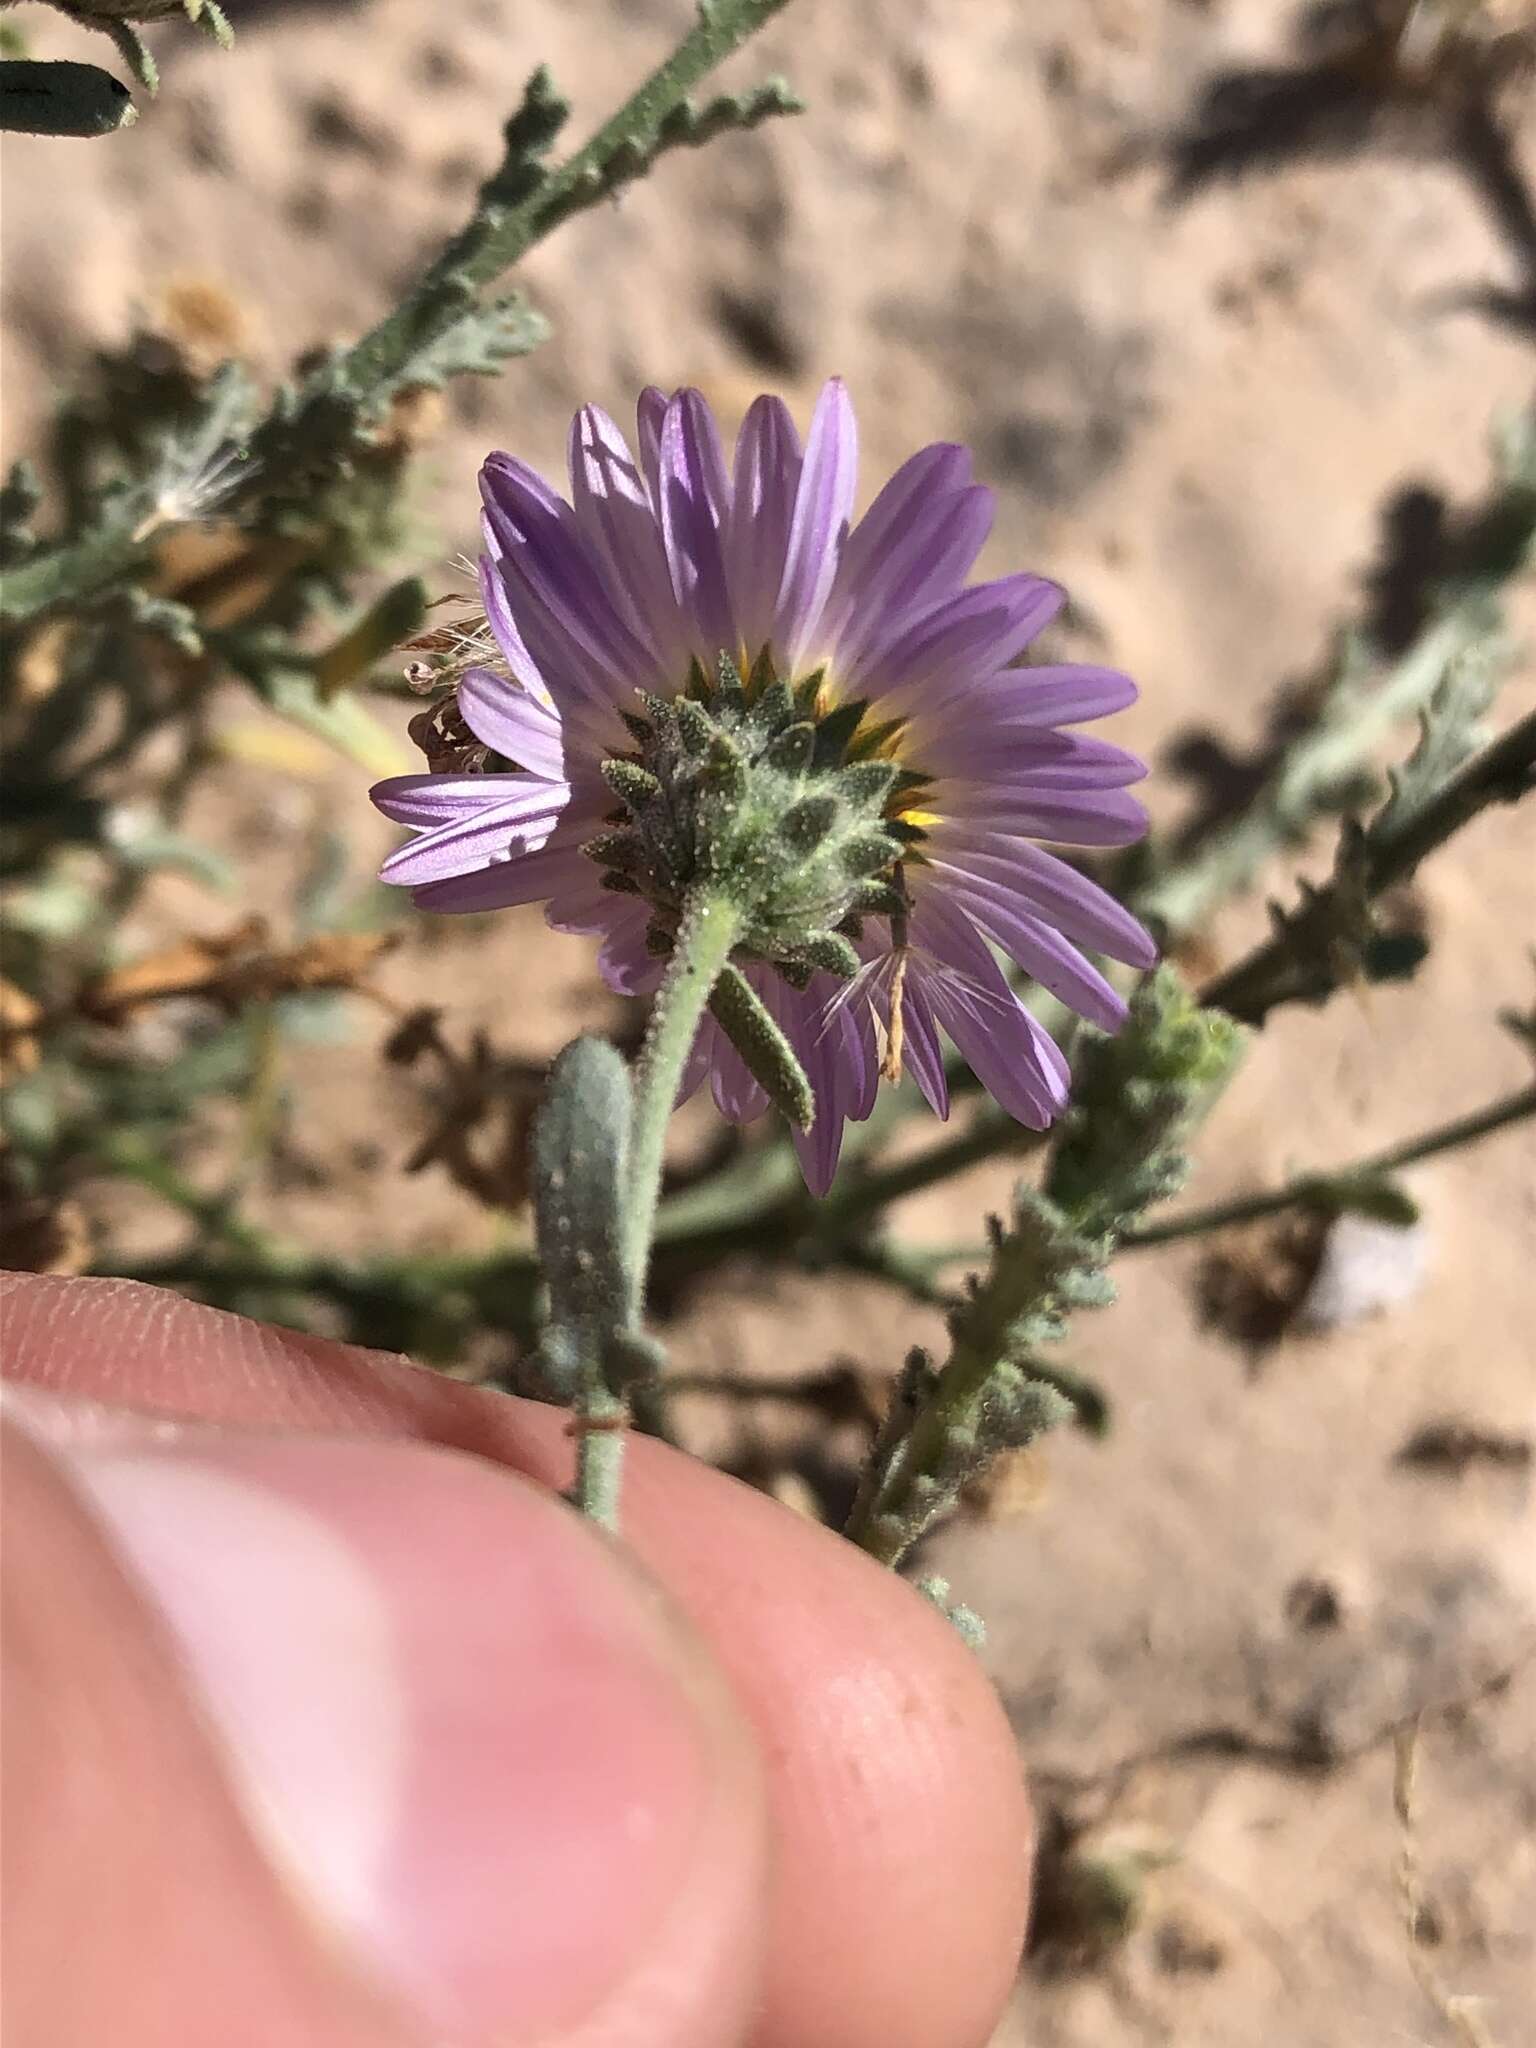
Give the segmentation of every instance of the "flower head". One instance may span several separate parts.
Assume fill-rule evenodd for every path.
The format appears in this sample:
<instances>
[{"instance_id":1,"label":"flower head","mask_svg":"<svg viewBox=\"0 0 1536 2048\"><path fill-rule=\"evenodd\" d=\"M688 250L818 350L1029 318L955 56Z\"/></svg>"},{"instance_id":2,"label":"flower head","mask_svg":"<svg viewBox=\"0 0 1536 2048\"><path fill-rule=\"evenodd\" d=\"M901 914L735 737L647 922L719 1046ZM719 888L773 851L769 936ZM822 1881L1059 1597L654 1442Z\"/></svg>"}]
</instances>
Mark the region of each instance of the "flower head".
<instances>
[{"instance_id":1,"label":"flower head","mask_svg":"<svg viewBox=\"0 0 1536 2048\"><path fill-rule=\"evenodd\" d=\"M1022 653L1064 600L1059 586L1028 573L967 584L994 512L963 448L941 443L909 458L855 523L856 426L843 384L824 388L803 450L787 408L765 396L748 411L729 468L712 415L698 392L641 395L637 461L609 417L589 406L572 423L569 501L513 456L493 454L483 468L482 600L506 669L470 668L457 685L472 772L398 776L373 791L379 809L417 832L382 869L426 907L469 912L540 900L554 927L601 936L600 970L618 993L644 993L657 982L689 890L709 876L736 892L743 920L737 965L800 1057L817 1099L814 1124L796 1139L808 1181L819 1193L831 1182L846 1121L870 1114L880 1073L908 1069L938 1114L948 1113L941 1029L1004 1109L1041 1129L1066 1105L1067 1065L1003 974L995 948L1093 1024L1117 1030L1126 1006L1087 953L1148 967L1155 956L1149 935L1110 896L1036 841L1078 846L1126 845L1144 832L1144 812L1126 790L1145 770L1129 753L1073 728L1130 704L1135 686L1114 670L1076 665L1020 666ZM700 1030L690 1074L736 1122L762 1114L769 1099L713 1016Z\"/></svg>"}]
</instances>

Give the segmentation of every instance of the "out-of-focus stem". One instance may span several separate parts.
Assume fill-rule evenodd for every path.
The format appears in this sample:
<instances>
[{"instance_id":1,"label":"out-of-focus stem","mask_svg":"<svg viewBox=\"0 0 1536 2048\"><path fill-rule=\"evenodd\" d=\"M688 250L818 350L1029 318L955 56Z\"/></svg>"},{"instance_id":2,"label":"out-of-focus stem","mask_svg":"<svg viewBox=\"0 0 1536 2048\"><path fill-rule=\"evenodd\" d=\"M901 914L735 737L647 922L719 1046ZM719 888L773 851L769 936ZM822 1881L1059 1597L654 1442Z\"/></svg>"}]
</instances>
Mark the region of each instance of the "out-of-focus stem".
<instances>
[{"instance_id":1,"label":"out-of-focus stem","mask_svg":"<svg viewBox=\"0 0 1536 2048\"><path fill-rule=\"evenodd\" d=\"M1338 1170L1300 1176L1273 1190L1186 1212L1162 1223L1130 1231L1121 1239L1121 1249L1128 1251L1157 1246L1266 1218L1326 1193L1330 1185L1380 1177L1476 1141L1518 1121L1536 1115L1536 1084L1516 1091L1476 1111Z\"/></svg>"},{"instance_id":2,"label":"out-of-focus stem","mask_svg":"<svg viewBox=\"0 0 1536 2048\"><path fill-rule=\"evenodd\" d=\"M1536 715L1533 711L1479 753L1398 829L1373 828L1365 837L1363 887L1371 899L1411 877L1423 860L1478 814L1495 803L1517 801L1531 791L1536 770ZM1296 928L1290 924L1200 991L1201 1003L1221 1008L1245 1023L1260 1023L1271 1008L1289 1000L1319 1000L1338 984L1340 973L1327 962L1298 946ZM1309 924L1324 930L1333 913L1336 884L1320 890L1302 915Z\"/></svg>"}]
</instances>

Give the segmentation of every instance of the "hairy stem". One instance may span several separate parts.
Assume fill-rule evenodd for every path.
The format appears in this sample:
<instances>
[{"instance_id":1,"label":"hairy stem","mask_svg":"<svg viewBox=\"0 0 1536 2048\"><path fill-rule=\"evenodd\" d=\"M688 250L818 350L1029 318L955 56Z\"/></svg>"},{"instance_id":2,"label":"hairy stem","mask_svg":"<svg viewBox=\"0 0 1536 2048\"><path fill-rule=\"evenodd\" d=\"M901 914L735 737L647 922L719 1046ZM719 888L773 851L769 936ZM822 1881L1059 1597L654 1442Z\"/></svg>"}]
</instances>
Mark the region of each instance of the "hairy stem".
<instances>
[{"instance_id":1,"label":"hairy stem","mask_svg":"<svg viewBox=\"0 0 1536 2048\"><path fill-rule=\"evenodd\" d=\"M619 1226L619 1260L627 1296L625 1314L629 1329L640 1330L664 1161L665 1136L699 1024L741 926L735 905L714 889L700 888L687 901L669 966L655 1000L644 1042L634 1071L628 1171ZM575 1396L572 1429L578 1443L574 1500L583 1513L611 1530L618 1527L627 1404L602 1373L587 1372Z\"/></svg>"},{"instance_id":2,"label":"hairy stem","mask_svg":"<svg viewBox=\"0 0 1536 2048\"><path fill-rule=\"evenodd\" d=\"M629 1317L635 1328L641 1321L664 1162L665 1136L687 1060L710 996L740 931L740 916L733 902L714 890L702 888L690 895L666 975L656 996L643 1046L635 1067L628 1195L622 1226L622 1258L629 1291Z\"/></svg>"},{"instance_id":3,"label":"hairy stem","mask_svg":"<svg viewBox=\"0 0 1536 2048\"><path fill-rule=\"evenodd\" d=\"M370 384L387 382L423 343L423 315L449 274L471 288L482 288L507 271L554 227L612 187L615 167L623 161L642 162L658 149L663 121L713 69L787 4L787 0L713 0L699 9L696 24L673 53L591 139L485 234L477 219L445 249L410 297L352 348L346 365L353 378Z\"/></svg>"},{"instance_id":4,"label":"hairy stem","mask_svg":"<svg viewBox=\"0 0 1536 2048\"><path fill-rule=\"evenodd\" d=\"M571 1499L582 1514L610 1532L619 1532L624 1439L627 1416L624 1404L615 1396L606 1393L587 1396L576 1403L569 1426L576 1439L576 1467Z\"/></svg>"}]
</instances>

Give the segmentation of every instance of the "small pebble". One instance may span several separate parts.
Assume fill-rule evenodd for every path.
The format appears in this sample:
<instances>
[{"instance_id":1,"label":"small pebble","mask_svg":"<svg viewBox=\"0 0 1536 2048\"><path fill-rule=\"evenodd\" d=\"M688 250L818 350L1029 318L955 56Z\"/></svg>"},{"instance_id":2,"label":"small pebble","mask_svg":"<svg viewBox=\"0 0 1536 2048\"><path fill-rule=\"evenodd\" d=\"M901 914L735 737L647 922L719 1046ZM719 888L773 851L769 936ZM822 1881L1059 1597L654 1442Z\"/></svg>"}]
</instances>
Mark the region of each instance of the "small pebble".
<instances>
[{"instance_id":1,"label":"small pebble","mask_svg":"<svg viewBox=\"0 0 1536 2048\"><path fill-rule=\"evenodd\" d=\"M1296 1312L1297 1328L1323 1332L1343 1327L1376 1313L1405 1306L1423 1287L1428 1263L1428 1233L1423 1225L1396 1226L1353 1213L1339 1216L1328 1233L1314 1277Z\"/></svg>"}]
</instances>

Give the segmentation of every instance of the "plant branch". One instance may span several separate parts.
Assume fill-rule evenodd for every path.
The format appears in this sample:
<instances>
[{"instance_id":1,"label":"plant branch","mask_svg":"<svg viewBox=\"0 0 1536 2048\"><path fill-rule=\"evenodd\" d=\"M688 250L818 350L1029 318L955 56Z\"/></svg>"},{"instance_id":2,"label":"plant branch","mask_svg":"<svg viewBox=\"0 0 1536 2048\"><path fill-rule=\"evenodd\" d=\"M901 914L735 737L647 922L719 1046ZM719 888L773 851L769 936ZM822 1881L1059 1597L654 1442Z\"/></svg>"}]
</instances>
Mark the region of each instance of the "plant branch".
<instances>
[{"instance_id":1,"label":"plant branch","mask_svg":"<svg viewBox=\"0 0 1536 2048\"><path fill-rule=\"evenodd\" d=\"M1405 652L1384 672L1369 636L1357 626L1340 636L1320 710L1282 754L1263 787L1239 817L1202 839L1191 852L1137 890L1133 907L1174 939L1196 929L1220 902L1251 887L1267 860L1281 848L1301 842L1321 817L1358 808L1377 780L1373 755L1393 727L1430 711L1437 697L1449 692L1470 693L1468 685L1486 676L1485 704L1510 653L1502 637L1501 592L1525 571L1536 543L1536 413L1503 424L1495 436L1494 482L1475 523L1480 542L1475 552L1433 589L1429 617Z\"/></svg>"},{"instance_id":2,"label":"plant branch","mask_svg":"<svg viewBox=\"0 0 1536 2048\"><path fill-rule=\"evenodd\" d=\"M507 124L507 159L480 192L475 212L399 305L347 351L324 362L297 393L280 393L265 417L245 435L252 457L234 488L220 494L226 516L253 499L308 486L313 472L342 457L397 386L494 366L495 360L533 345L544 331L517 300L484 307L477 296L563 220L611 195L672 147L698 145L727 128L749 126L799 105L781 81L695 109L688 94L781 8L788 0L702 0L694 26L670 56L586 145L553 172L539 163L569 112L543 70L534 74L520 109ZM0 607L9 618L24 619L61 602L89 598L147 558L151 544L184 519L155 505L140 489L116 498L94 527L66 545L35 555L6 573ZM473 329L462 350L447 346L458 328Z\"/></svg>"},{"instance_id":3,"label":"plant branch","mask_svg":"<svg viewBox=\"0 0 1536 2048\"><path fill-rule=\"evenodd\" d=\"M551 1316L542 1347L552 1385L574 1366L574 1382L568 1388L577 1453L574 1501L583 1512L611 1531L618 1527L630 1384L654 1371L658 1355L643 1337L645 1290L664 1162L665 1136L702 1018L742 925L738 908L716 887L699 887L688 899L632 1078L626 1077L616 1052L603 1041L579 1040L558 1059L535 1138L535 1205L543 1265L557 1267L551 1287ZM608 1091L608 1103L590 1099Z\"/></svg>"},{"instance_id":4,"label":"plant branch","mask_svg":"<svg viewBox=\"0 0 1536 2048\"><path fill-rule=\"evenodd\" d=\"M926 1530L954 1505L965 1482L1005 1449L1020 1447L1073 1413L1073 1404L1036 1365L1037 1351L1061 1335L1069 1312L1113 1299L1106 1266L1118 1240L1148 1207L1176 1193L1188 1169L1185 1141L1237 1068L1245 1034L1227 1018L1197 1008L1167 966L1143 981L1120 1039L1096 1038L1085 1053L1074 1110L1059 1134L1043 1191L1019 1184L1008 1224L992 1218L990 1258L949 1310L949 1358L936 1372L921 1351L910 1354L872 1453L845 1533L886 1564L897 1565Z\"/></svg>"},{"instance_id":5,"label":"plant branch","mask_svg":"<svg viewBox=\"0 0 1536 2048\"><path fill-rule=\"evenodd\" d=\"M1145 1249L1199 1236L1281 1213L1297 1205L1328 1199L1331 1190L1380 1178L1433 1157L1473 1143L1497 1131L1536 1114L1536 1087L1535 1083L1503 1097L1481 1109L1339 1169L1296 1177L1281 1188L1186 1212L1162 1223L1128 1231L1120 1240L1122 1250Z\"/></svg>"},{"instance_id":6,"label":"plant branch","mask_svg":"<svg viewBox=\"0 0 1536 2048\"><path fill-rule=\"evenodd\" d=\"M706 114L678 119L694 88L786 4L788 0L710 0L699 8L696 24L674 52L590 141L555 171L530 177L531 190L512 206L497 205L495 179L486 189L490 200L447 246L404 303L354 346L345 360L350 381L369 388L390 381L437 330L453 324L452 295L480 289L502 275L560 223L605 198L646 169L666 148L700 143L726 125L742 125L797 107L786 87L776 81L737 103L716 103ZM516 123L545 123L551 138L568 111L543 71L535 74ZM724 106L733 107L735 124L720 117ZM450 303L443 304L444 287L450 287Z\"/></svg>"},{"instance_id":7,"label":"plant branch","mask_svg":"<svg viewBox=\"0 0 1536 2048\"><path fill-rule=\"evenodd\" d=\"M1424 859L1482 811L1497 802L1515 802L1530 793L1536 773L1536 713L1529 714L1472 759L1433 796L1396 823L1391 808L1363 832L1345 870L1318 891L1264 943L1201 990L1201 1000L1249 1023L1261 1023L1271 1009L1286 1001L1319 1001L1345 979L1344 963L1328 938L1349 921L1354 896L1369 900L1410 878Z\"/></svg>"},{"instance_id":8,"label":"plant branch","mask_svg":"<svg viewBox=\"0 0 1536 2048\"><path fill-rule=\"evenodd\" d=\"M1397 725L1424 710L1452 667L1479 647L1491 632L1486 598L1464 600L1431 624L1376 690L1363 692L1358 653L1342 657L1341 677L1323 717L1291 745L1261 795L1240 815L1138 896L1135 908L1174 940L1192 931L1223 901L1250 888L1276 849L1299 842L1320 815L1359 800L1375 746Z\"/></svg>"},{"instance_id":9,"label":"plant branch","mask_svg":"<svg viewBox=\"0 0 1536 2048\"><path fill-rule=\"evenodd\" d=\"M666 974L654 1002L645 1039L634 1073L634 1104L626 1204L622 1221L621 1254L629 1297L629 1320L634 1329L640 1326L660 1192L666 1132L701 1019L740 929L740 914L725 895L711 890L701 890L688 901Z\"/></svg>"}]
</instances>

